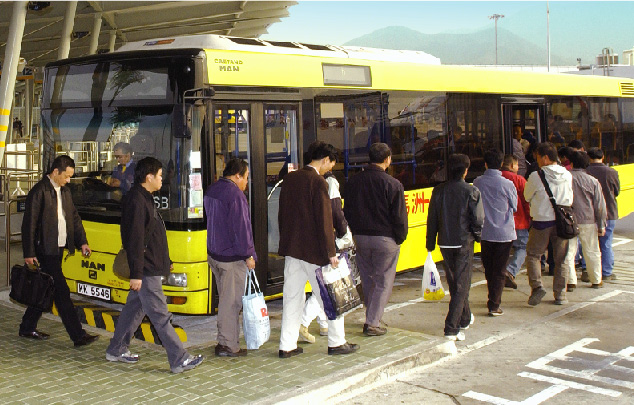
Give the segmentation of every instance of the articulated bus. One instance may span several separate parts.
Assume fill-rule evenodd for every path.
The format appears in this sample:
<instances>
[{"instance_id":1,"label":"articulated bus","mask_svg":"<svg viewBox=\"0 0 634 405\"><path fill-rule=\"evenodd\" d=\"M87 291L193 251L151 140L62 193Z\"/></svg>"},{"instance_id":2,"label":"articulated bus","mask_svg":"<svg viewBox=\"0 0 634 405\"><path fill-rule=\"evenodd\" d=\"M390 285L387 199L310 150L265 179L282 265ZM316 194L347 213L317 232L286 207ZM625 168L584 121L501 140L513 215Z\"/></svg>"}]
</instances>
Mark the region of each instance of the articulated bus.
<instances>
[{"instance_id":1,"label":"articulated bus","mask_svg":"<svg viewBox=\"0 0 634 405\"><path fill-rule=\"evenodd\" d=\"M448 154L467 153L472 161L467 181L484 172L483 152L490 148L512 151L512 127L519 124L529 139L566 144L574 138L605 150L606 159L621 175L620 216L628 214L634 205L634 84L630 79L490 70L440 65L438 60L422 53L315 45L210 35L158 39L128 44L116 52L59 61L46 65L42 106L42 167L47 168L55 156L66 152L76 160L76 175L69 184L94 254L88 259L75 254L62 264L71 291L123 304L128 292L128 283L112 274L112 263L121 246L119 231L121 200L127 188L113 186L109 178L116 166L114 145L125 142L132 151L133 161L152 155L164 163L163 187L153 198L167 226L170 254L175 268L163 284L170 312L184 314L213 314L218 300L207 259L203 196L205 188L220 177L227 159L238 157L248 160L251 174L248 189L258 262L256 272L268 298L280 296L283 282L283 257L278 256L278 181L282 172L303 165L302 152L314 139L331 143L340 150L340 158L334 171L342 186L368 163L367 147L378 140L392 146L394 163L387 171L405 185L410 234L401 248L398 271L419 268L426 258L425 244L426 214L432 187L446 179Z\"/></svg>"}]
</instances>

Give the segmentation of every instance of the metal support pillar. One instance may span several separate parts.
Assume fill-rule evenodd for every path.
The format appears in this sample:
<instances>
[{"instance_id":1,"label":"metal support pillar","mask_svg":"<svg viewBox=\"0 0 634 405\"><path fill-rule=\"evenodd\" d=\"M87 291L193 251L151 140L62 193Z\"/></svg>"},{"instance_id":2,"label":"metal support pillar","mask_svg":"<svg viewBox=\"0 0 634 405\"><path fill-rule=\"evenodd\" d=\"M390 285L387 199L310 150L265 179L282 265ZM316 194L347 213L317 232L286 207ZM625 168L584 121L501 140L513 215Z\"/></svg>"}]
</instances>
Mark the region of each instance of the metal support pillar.
<instances>
[{"instance_id":1,"label":"metal support pillar","mask_svg":"<svg viewBox=\"0 0 634 405\"><path fill-rule=\"evenodd\" d=\"M94 54L97 52L98 46L99 37L102 23L102 13L94 13L93 29L91 35L91 41L89 50L89 54Z\"/></svg>"},{"instance_id":2,"label":"metal support pillar","mask_svg":"<svg viewBox=\"0 0 634 405\"><path fill-rule=\"evenodd\" d=\"M113 30L111 32L110 30L109 45L109 52L114 52L115 48L116 38L116 32L117 31Z\"/></svg>"},{"instance_id":3,"label":"metal support pillar","mask_svg":"<svg viewBox=\"0 0 634 405\"><path fill-rule=\"evenodd\" d=\"M8 131L12 129L12 124L9 120L13 102L18 63L20 58L21 44L24 31L27 8L28 2L23 1L13 3L13 10L6 44L4 62L2 68L3 72L0 81L0 162L2 162L5 150L5 143Z\"/></svg>"},{"instance_id":4,"label":"metal support pillar","mask_svg":"<svg viewBox=\"0 0 634 405\"><path fill-rule=\"evenodd\" d=\"M64 25L62 31L60 43L58 50L58 60L68 58L70 49L71 35L73 30L76 11L77 1L68 1L66 10L64 18Z\"/></svg>"},{"instance_id":5,"label":"metal support pillar","mask_svg":"<svg viewBox=\"0 0 634 405\"><path fill-rule=\"evenodd\" d=\"M25 116L25 121L23 127L23 137L28 138L30 142L31 138L32 118L32 114L34 91L34 78L29 78L25 80L25 96L24 100Z\"/></svg>"}]
</instances>

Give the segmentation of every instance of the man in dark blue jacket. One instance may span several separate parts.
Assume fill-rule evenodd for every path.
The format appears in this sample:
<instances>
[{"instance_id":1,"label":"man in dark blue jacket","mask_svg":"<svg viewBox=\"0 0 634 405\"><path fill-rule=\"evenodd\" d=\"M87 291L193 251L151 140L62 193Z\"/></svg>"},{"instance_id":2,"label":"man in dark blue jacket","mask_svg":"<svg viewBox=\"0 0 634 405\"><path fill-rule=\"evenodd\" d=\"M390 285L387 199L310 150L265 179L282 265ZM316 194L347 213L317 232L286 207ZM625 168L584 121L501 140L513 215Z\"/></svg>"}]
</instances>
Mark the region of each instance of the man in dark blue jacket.
<instances>
[{"instance_id":1,"label":"man in dark blue jacket","mask_svg":"<svg viewBox=\"0 0 634 405\"><path fill-rule=\"evenodd\" d=\"M344 212L352 232L357 248L357 262L360 272L364 295L364 305L366 309L366 318L363 329L365 336L380 336L388 331L379 324L392 291L401 244L407 239L408 223L403 184L385 172L391 163L391 150L386 143L373 143L369 150L370 164L365 167L363 171L351 177L344 191Z\"/></svg>"},{"instance_id":2,"label":"man in dark blue jacket","mask_svg":"<svg viewBox=\"0 0 634 405\"><path fill-rule=\"evenodd\" d=\"M121 229L122 244L126 251L130 270L130 291L117 323L114 334L106 351L106 359L113 362L136 363L139 359L138 355L130 353L129 346L133 336L146 314L154 327L167 354L171 372L178 373L192 369L202 363L203 355L191 356L184 348L171 323L172 316L167 309L166 299L162 287L162 277L168 277L171 268L165 225L155 206L152 193L160 190L162 185L162 163L155 158L147 157L139 161L135 169L135 183L123 201L121 219Z\"/></svg>"},{"instance_id":3,"label":"man in dark blue jacket","mask_svg":"<svg viewBox=\"0 0 634 405\"><path fill-rule=\"evenodd\" d=\"M219 298L217 323L218 327L218 343L215 349L216 356L227 357L246 356L247 350L239 348L239 313L242 308L242 299L247 269L254 269L257 258L253 239L249 205L244 192L248 184L249 169L246 161L234 158L227 163L222 177L208 188L204 197L204 205L207 218L207 241L208 259L218 288Z\"/></svg>"}]
</instances>

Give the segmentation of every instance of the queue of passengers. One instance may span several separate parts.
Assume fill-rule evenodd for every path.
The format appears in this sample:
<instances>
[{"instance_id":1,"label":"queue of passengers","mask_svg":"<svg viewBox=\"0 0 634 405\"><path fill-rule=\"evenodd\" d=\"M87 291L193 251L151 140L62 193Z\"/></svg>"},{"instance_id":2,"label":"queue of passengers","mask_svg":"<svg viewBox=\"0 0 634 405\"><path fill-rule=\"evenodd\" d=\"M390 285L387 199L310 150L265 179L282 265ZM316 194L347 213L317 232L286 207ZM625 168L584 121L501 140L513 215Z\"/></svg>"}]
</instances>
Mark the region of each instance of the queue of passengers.
<instances>
[{"instance_id":1,"label":"queue of passengers","mask_svg":"<svg viewBox=\"0 0 634 405\"><path fill-rule=\"evenodd\" d=\"M464 181L470 165L469 157L458 153L448 158L448 180L434 188L428 210L426 247L430 253L438 245L442 254L451 297L444 332L449 340L465 340L464 331L475 321L469 307L474 242L482 243L482 260L488 287L489 316L502 316L501 302L503 287L518 288L515 278L525 258L532 292L528 304L537 306L546 294L541 281L541 259L549 242L553 245L555 272L553 284L554 304L567 304L566 293L577 287L574 261L578 239L564 240L556 234L553 209L543 183L547 181L558 205L572 206L580 231L579 238L588 269L588 279L594 288L602 287L602 278L614 278L611 240L616 218L616 197L619 192L618 173L602 163L602 150L595 148L570 154L571 171L558 164L557 151L551 143L541 143L534 151L539 168L526 179L517 174L520 166L517 158L492 149L484 154L486 172L470 185ZM354 242L364 295L365 320L362 331L365 336L382 336L388 331L381 319L393 288L400 248L408 234L408 222L403 185L385 172L392 162L389 145L377 142L369 147L369 165L349 180L343 196L346 202L343 211L337 181L329 174L337 161L337 150L331 145L317 140L306 151L306 167L285 175L280 195L279 225L280 233L279 254L285 257L281 335L278 356L285 359L304 352L297 344L299 337L308 342L316 341L306 328L316 313L321 314L320 333L328 336L328 355L343 355L357 352L359 345L346 341L343 316L326 321L320 294L312 294L312 310L305 304L305 282L317 289L315 269L321 266L339 266L338 252ZM148 156L134 164L134 183L124 197L122 208L121 235L130 268L130 292L105 355L109 362L137 363L140 357L129 350L130 341L145 315L149 317L167 353L171 372L180 373L202 364L204 357L187 353L173 328L160 278L168 275L171 267L165 227L151 195L162 187L162 163ZM226 163L222 177L207 189L204 199L207 227L208 260L218 286L219 304L217 317L218 333L215 355L221 357L246 357L247 350L239 347L241 298L247 273L257 262L248 203L245 194L250 170L246 161L234 158ZM72 255L78 248L87 258L91 253L83 226L66 187L74 173L75 162L67 155L56 157L48 174L28 193L22 230L25 264L41 263L42 270L52 275L56 286L54 300L63 323L75 346L89 345L99 338L83 331L61 268L64 248ZM19 336L43 341L50 336L36 329L42 311L28 307L20 326Z\"/></svg>"}]
</instances>

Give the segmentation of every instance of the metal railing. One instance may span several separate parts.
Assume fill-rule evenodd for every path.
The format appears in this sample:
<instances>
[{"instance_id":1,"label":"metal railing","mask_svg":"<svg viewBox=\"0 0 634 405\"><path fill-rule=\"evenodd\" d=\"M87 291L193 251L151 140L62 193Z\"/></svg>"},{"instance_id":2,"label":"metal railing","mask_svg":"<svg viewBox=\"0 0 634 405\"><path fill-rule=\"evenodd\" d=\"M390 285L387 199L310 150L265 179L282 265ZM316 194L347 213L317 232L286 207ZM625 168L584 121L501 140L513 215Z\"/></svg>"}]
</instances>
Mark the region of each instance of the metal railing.
<instances>
[{"instance_id":1,"label":"metal railing","mask_svg":"<svg viewBox=\"0 0 634 405\"><path fill-rule=\"evenodd\" d=\"M20 236L22 232L12 232L11 228L12 206L16 203L16 212L22 212L25 207L18 206L21 203L25 203L28 192L34 184L40 180L40 170L33 170L37 163L39 168L39 151L35 150L13 152L5 151L5 156L3 160L3 164L0 168L0 181L2 185L2 198L4 206L4 212L0 213L0 217L5 216L5 248L6 254L7 284L9 284L10 278L11 256L11 241L14 236ZM22 156L26 157L26 161L25 168L7 167L7 156Z\"/></svg>"}]
</instances>

